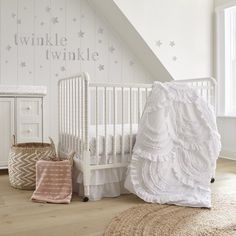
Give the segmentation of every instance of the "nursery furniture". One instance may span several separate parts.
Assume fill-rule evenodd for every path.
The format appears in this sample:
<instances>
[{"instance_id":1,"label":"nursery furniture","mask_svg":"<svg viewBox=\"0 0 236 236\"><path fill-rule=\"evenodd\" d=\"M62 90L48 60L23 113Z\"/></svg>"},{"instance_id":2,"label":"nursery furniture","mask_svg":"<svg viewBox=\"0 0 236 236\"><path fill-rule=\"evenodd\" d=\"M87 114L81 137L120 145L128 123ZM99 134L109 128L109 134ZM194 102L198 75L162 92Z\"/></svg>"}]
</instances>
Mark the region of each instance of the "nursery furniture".
<instances>
[{"instance_id":1,"label":"nursery furniture","mask_svg":"<svg viewBox=\"0 0 236 236\"><path fill-rule=\"evenodd\" d=\"M40 86L13 86L1 85L0 88L0 148L0 169L5 169L7 168L9 152L10 147L13 142L12 139L13 135L14 135L18 143L27 142L42 142L43 138L43 98L46 94L46 87Z\"/></svg>"},{"instance_id":2,"label":"nursery furniture","mask_svg":"<svg viewBox=\"0 0 236 236\"><path fill-rule=\"evenodd\" d=\"M122 187L126 169L132 154L132 148L134 144L139 122L144 106L152 87L152 84L124 84L102 83L90 83L88 73L81 73L81 74L62 79L58 82L59 126L59 152L63 153L67 153L72 150L76 151L75 167L81 172L77 177L76 182L83 183L84 191L84 201L90 199L95 200L99 199L103 196L117 196L123 191ZM209 103L215 107L215 96L216 86L214 78L203 78L199 79L181 80L175 82L182 83L186 83L196 88L200 95ZM104 194L100 193L103 191L107 192Z\"/></svg>"}]
</instances>

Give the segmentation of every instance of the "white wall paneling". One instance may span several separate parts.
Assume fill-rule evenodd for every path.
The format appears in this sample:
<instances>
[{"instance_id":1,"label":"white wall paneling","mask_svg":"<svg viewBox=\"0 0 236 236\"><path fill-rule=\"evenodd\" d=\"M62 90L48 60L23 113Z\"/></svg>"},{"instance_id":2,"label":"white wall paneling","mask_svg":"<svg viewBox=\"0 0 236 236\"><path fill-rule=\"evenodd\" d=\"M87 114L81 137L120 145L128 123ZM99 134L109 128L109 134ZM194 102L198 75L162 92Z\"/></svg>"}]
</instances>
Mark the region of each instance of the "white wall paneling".
<instances>
[{"instance_id":1,"label":"white wall paneling","mask_svg":"<svg viewBox=\"0 0 236 236\"><path fill-rule=\"evenodd\" d=\"M0 0L0 61L0 84L7 84L36 85L46 85L48 88L48 94L45 99L45 138L51 136L56 139L57 137L57 83L58 79L66 76L73 75L82 71L87 71L90 75L92 81L101 82L150 82L152 79L144 67L129 49L118 34L114 31L104 17L99 15L93 7L85 0Z\"/></svg>"}]
</instances>

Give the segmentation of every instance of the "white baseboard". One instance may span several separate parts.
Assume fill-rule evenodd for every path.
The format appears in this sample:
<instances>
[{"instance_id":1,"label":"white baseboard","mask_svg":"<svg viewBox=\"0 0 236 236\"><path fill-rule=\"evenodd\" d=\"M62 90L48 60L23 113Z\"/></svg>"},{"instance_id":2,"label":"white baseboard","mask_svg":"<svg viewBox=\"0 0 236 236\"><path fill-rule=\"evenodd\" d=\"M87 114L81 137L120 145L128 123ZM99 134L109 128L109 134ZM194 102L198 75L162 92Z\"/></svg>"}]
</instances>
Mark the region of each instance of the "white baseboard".
<instances>
[{"instance_id":1,"label":"white baseboard","mask_svg":"<svg viewBox=\"0 0 236 236\"><path fill-rule=\"evenodd\" d=\"M220 158L222 158L232 160L236 160L236 152L233 151L223 150L220 152Z\"/></svg>"}]
</instances>

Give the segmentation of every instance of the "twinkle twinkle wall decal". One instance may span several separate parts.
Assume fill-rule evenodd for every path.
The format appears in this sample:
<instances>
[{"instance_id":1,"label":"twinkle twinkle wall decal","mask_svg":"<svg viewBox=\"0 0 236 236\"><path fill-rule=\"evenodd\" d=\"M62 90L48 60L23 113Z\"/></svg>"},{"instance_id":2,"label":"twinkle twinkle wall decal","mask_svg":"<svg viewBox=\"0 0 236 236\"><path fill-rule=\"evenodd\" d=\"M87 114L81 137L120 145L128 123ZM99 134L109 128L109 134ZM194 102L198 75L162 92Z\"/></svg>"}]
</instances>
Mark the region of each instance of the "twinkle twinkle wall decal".
<instances>
[{"instance_id":1,"label":"twinkle twinkle wall decal","mask_svg":"<svg viewBox=\"0 0 236 236\"><path fill-rule=\"evenodd\" d=\"M45 10L48 14L51 10L51 9L48 5L45 9Z\"/></svg>"},{"instance_id":2,"label":"twinkle twinkle wall decal","mask_svg":"<svg viewBox=\"0 0 236 236\"><path fill-rule=\"evenodd\" d=\"M98 67L99 71L105 70L104 69L104 65L100 64Z\"/></svg>"},{"instance_id":3,"label":"twinkle twinkle wall decal","mask_svg":"<svg viewBox=\"0 0 236 236\"><path fill-rule=\"evenodd\" d=\"M116 49L112 46L111 45L108 49L110 53L113 53L115 50Z\"/></svg>"},{"instance_id":4,"label":"twinkle twinkle wall decal","mask_svg":"<svg viewBox=\"0 0 236 236\"><path fill-rule=\"evenodd\" d=\"M78 37L83 38L85 34L85 31L84 33L81 29L78 33Z\"/></svg>"},{"instance_id":5,"label":"twinkle twinkle wall decal","mask_svg":"<svg viewBox=\"0 0 236 236\"><path fill-rule=\"evenodd\" d=\"M12 47L9 45L7 45L6 48L7 51L10 51Z\"/></svg>"},{"instance_id":6,"label":"twinkle twinkle wall decal","mask_svg":"<svg viewBox=\"0 0 236 236\"><path fill-rule=\"evenodd\" d=\"M58 17L52 17L51 21L52 21L53 24L55 24L59 23Z\"/></svg>"},{"instance_id":7,"label":"twinkle twinkle wall decal","mask_svg":"<svg viewBox=\"0 0 236 236\"><path fill-rule=\"evenodd\" d=\"M104 30L103 28L99 27L98 32L99 34L103 34Z\"/></svg>"}]
</instances>

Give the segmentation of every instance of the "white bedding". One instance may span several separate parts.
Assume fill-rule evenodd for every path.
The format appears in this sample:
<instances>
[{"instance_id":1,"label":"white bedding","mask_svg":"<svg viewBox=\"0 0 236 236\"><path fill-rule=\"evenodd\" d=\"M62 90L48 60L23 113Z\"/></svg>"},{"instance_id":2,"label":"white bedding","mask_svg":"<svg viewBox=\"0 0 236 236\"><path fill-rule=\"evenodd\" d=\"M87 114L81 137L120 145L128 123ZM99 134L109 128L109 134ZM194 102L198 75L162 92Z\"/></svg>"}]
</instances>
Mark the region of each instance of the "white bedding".
<instances>
[{"instance_id":1,"label":"white bedding","mask_svg":"<svg viewBox=\"0 0 236 236\"><path fill-rule=\"evenodd\" d=\"M94 125L90 125L89 128L89 139L90 155L92 156L96 155L96 126ZM99 143L98 150L99 155L104 155L105 153L105 126L103 125L99 125L98 128L98 139ZM107 148L106 152L109 156L113 154L113 148L114 136L113 125L107 125ZM124 138L124 153L129 153L130 149L130 125L128 124L124 124L123 128ZM122 150L122 125L116 125L116 154L121 154ZM132 127L132 148L134 144L138 127L138 125L137 124L133 124Z\"/></svg>"},{"instance_id":2,"label":"white bedding","mask_svg":"<svg viewBox=\"0 0 236 236\"><path fill-rule=\"evenodd\" d=\"M103 125L98 125L98 155L103 156L105 155L105 126ZM90 125L89 128L89 144L90 154L92 157L96 155L96 126L94 125ZM107 144L106 149L107 147L106 153L109 157L113 155L113 148L114 136L113 125L107 125ZM124 143L123 141L124 146L123 148L124 154L126 154L130 152L130 125L128 124L124 124L123 130L124 138ZM122 125L116 125L116 154L118 155L122 153ZM132 148L133 148L135 141L138 128L138 124L133 124L132 127ZM66 137L70 142L79 143L79 141L77 137L73 135L63 134L62 135L62 139Z\"/></svg>"},{"instance_id":3,"label":"white bedding","mask_svg":"<svg viewBox=\"0 0 236 236\"><path fill-rule=\"evenodd\" d=\"M128 175L125 182L125 187L132 192L147 202L160 203L165 203L197 207L211 207L211 196L210 181L215 172L216 162L221 147L219 135L217 129L215 116L212 107L208 104L192 89L185 85L176 83L156 83L146 104L137 135L131 162L128 168Z\"/></svg>"}]
</instances>

